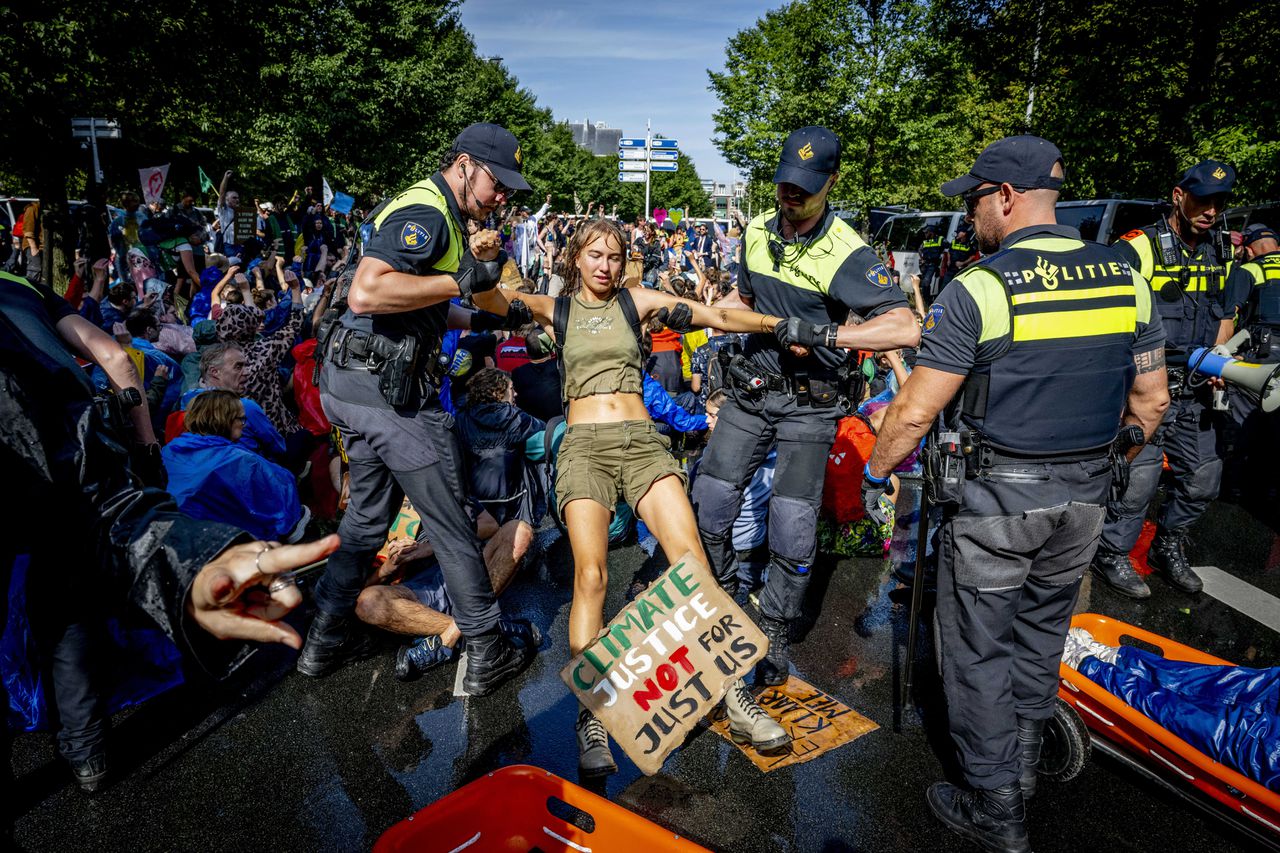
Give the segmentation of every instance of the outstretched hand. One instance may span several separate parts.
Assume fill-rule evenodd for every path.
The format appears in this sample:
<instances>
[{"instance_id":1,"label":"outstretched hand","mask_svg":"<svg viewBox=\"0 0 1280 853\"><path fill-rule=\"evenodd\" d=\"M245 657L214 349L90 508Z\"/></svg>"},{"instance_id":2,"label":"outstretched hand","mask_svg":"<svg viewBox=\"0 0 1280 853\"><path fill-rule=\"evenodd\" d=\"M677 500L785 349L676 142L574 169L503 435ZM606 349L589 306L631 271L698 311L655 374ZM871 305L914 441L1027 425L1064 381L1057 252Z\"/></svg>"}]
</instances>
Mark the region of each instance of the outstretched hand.
<instances>
[{"instance_id":1,"label":"outstretched hand","mask_svg":"<svg viewBox=\"0 0 1280 853\"><path fill-rule=\"evenodd\" d=\"M202 568L193 582L186 607L187 612L202 629L219 639L235 639L282 643L295 649L301 648L302 639L293 628L280 620L303 600L297 586L291 584L272 594L267 588L272 576L315 562L337 550L341 539L336 535L331 535L311 543L277 546L272 543L258 541L232 546Z\"/></svg>"}]
</instances>

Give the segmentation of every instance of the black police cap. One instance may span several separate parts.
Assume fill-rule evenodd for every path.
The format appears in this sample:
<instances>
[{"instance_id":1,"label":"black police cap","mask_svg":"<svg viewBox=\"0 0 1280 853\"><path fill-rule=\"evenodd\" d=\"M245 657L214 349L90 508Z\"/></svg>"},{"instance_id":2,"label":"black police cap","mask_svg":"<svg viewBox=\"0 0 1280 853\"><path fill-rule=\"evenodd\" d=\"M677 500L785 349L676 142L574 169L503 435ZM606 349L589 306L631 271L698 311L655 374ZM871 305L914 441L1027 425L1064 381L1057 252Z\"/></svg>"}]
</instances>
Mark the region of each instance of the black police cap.
<instances>
[{"instance_id":1,"label":"black police cap","mask_svg":"<svg viewBox=\"0 0 1280 853\"><path fill-rule=\"evenodd\" d=\"M1177 185L1185 191L1200 197L1231 193L1236 177L1235 169L1230 165L1213 160L1204 160L1188 169Z\"/></svg>"},{"instance_id":2,"label":"black police cap","mask_svg":"<svg viewBox=\"0 0 1280 853\"><path fill-rule=\"evenodd\" d=\"M477 123L467 127L458 135L453 144L454 150L467 154L486 165L501 184L513 190L529 190L530 186L521 174L523 157L519 144L514 135L501 126L490 123Z\"/></svg>"},{"instance_id":3,"label":"black police cap","mask_svg":"<svg viewBox=\"0 0 1280 853\"><path fill-rule=\"evenodd\" d=\"M985 183L1002 184L1007 183L1019 189L1060 189L1064 179L1051 176L1054 165L1063 159L1060 150L1052 143L1036 136L1021 135L1001 139L987 146L975 161L969 172L946 183L940 188L944 196L953 197L970 191Z\"/></svg>"},{"instance_id":4,"label":"black police cap","mask_svg":"<svg viewBox=\"0 0 1280 853\"><path fill-rule=\"evenodd\" d=\"M834 133L825 127L807 126L792 132L784 143L779 163L773 179L774 184L787 183L794 184L810 194L820 192L829 178L839 170L841 155L841 143Z\"/></svg>"},{"instance_id":5,"label":"black police cap","mask_svg":"<svg viewBox=\"0 0 1280 853\"><path fill-rule=\"evenodd\" d=\"M1280 237L1275 230L1263 223L1257 223L1246 227L1242 234L1241 245L1246 246L1260 240L1269 239L1280 242Z\"/></svg>"}]
</instances>

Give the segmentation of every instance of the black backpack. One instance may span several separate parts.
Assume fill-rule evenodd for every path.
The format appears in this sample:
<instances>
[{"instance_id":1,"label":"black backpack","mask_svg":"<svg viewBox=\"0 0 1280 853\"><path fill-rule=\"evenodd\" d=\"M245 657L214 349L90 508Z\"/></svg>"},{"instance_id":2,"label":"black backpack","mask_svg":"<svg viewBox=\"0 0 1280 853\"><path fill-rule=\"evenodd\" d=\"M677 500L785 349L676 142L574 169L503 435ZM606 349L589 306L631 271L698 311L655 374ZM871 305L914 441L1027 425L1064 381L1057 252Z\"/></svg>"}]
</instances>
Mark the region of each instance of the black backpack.
<instances>
[{"instance_id":1,"label":"black backpack","mask_svg":"<svg viewBox=\"0 0 1280 853\"><path fill-rule=\"evenodd\" d=\"M139 226L139 239L142 244L149 247L154 247L163 242L176 238L188 238L197 227L191 220L181 217L161 216L147 219Z\"/></svg>"}]
</instances>

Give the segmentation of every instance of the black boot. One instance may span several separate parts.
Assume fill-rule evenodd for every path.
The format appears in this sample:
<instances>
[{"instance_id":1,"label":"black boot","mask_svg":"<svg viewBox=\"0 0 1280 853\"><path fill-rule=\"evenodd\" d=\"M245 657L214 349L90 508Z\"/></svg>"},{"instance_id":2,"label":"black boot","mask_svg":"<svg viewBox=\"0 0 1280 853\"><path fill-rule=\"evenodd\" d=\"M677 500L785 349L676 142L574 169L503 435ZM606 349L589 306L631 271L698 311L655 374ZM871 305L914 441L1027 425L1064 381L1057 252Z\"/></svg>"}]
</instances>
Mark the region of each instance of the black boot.
<instances>
[{"instance_id":1,"label":"black boot","mask_svg":"<svg viewBox=\"0 0 1280 853\"><path fill-rule=\"evenodd\" d=\"M1020 787L1015 783L991 790L964 790L944 782L932 784L927 793L927 801L934 814L954 831L992 853L1029 853L1030 847L1025 822L1025 805Z\"/></svg>"},{"instance_id":2,"label":"black boot","mask_svg":"<svg viewBox=\"0 0 1280 853\"><path fill-rule=\"evenodd\" d=\"M519 673L532 661L537 649L527 638L514 634L508 637L495 627L492 631L467 638L466 647L468 656L466 672L463 681L463 688L470 696L483 696L492 692L503 682Z\"/></svg>"},{"instance_id":3,"label":"black boot","mask_svg":"<svg viewBox=\"0 0 1280 853\"><path fill-rule=\"evenodd\" d=\"M317 612L308 632L303 649L296 665L298 672L311 677L322 677L334 671L344 664L365 654L372 646L371 639L354 616L328 613L322 610Z\"/></svg>"},{"instance_id":4,"label":"black boot","mask_svg":"<svg viewBox=\"0 0 1280 853\"><path fill-rule=\"evenodd\" d=\"M1145 599L1150 597L1152 591L1137 573L1132 564L1128 555L1109 552L1099 549L1096 553L1091 565L1093 573L1118 592L1128 597L1136 599Z\"/></svg>"},{"instance_id":5,"label":"black boot","mask_svg":"<svg viewBox=\"0 0 1280 853\"><path fill-rule=\"evenodd\" d=\"M779 686L786 682L789 672L789 626L787 622L770 618L760 613L758 622L761 629L769 641L769 647L765 657L756 664L756 683L768 686Z\"/></svg>"},{"instance_id":6,"label":"black boot","mask_svg":"<svg viewBox=\"0 0 1280 853\"><path fill-rule=\"evenodd\" d=\"M1185 555L1185 544L1188 533L1184 530L1159 531L1152 543L1148 556L1148 563L1153 569L1158 571L1167 582L1184 592L1197 593L1203 589L1203 583L1191 567Z\"/></svg>"},{"instance_id":7,"label":"black boot","mask_svg":"<svg viewBox=\"0 0 1280 853\"><path fill-rule=\"evenodd\" d=\"M1019 781L1024 801L1031 799L1036 794L1037 774L1043 740L1043 731L1046 723L1044 719L1034 720L1018 718L1017 738L1020 746L1022 761L1022 768Z\"/></svg>"}]
</instances>

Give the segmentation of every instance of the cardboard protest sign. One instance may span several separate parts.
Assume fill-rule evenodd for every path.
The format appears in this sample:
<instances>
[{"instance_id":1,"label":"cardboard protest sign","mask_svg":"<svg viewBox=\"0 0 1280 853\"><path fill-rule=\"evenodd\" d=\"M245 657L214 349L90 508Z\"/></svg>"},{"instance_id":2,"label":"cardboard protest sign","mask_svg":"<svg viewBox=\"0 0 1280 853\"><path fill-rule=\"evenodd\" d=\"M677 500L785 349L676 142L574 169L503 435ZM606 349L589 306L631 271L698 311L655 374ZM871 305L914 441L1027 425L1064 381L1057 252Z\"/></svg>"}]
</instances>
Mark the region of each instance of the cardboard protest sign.
<instances>
[{"instance_id":1,"label":"cardboard protest sign","mask_svg":"<svg viewBox=\"0 0 1280 853\"><path fill-rule=\"evenodd\" d=\"M768 650L765 636L721 588L701 561L688 553L640 593L607 625L604 633L561 671L561 677L584 706L591 710L641 771L648 775L656 774L667 756L725 695L729 684L745 675Z\"/></svg>"},{"instance_id":2,"label":"cardboard protest sign","mask_svg":"<svg viewBox=\"0 0 1280 853\"><path fill-rule=\"evenodd\" d=\"M791 675L782 686L768 688L757 698L758 704L793 737L788 752L776 755L762 755L747 747L738 745L739 749L763 772L809 761L836 747L846 744L880 727L875 723L828 694ZM716 712L710 727L718 734L731 742L728 720L722 712Z\"/></svg>"},{"instance_id":3,"label":"cardboard protest sign","mask_svg":"<svg viewBox=\"0 0 1280 853\"><path fill-rule=\"evenodd\" d=\"M389 549L392 542L404 538L415 539L420 528L420 517L407 498L404 498L400 510L390 528L386 540L376 556L385 559L389 556Z\"/></svg>"},{"instance_id":4,"label":"cardboard protest sign","mask_svg":"<svg viewBox=\"0 0 1280 853\"><path fill-rule=\"evenodd\" d=\"M258 214L253 210L240 210L235 213L234 224L234 239L227 238L227 242L231 242L235 245L242 245L249 239L256 235ZM242 258L246 265L251 258Z\"/></svg>"},{"instance_id":5,"label":"cardboard protest sign","mask_svg":"<svg viewBox=\"0 0 1280 853\"><path fill-rule=\"evenodd\" d=\"M169 163L160 166L138 169L143 193L143 202L148 204L160 201L167 178Z\"/></svg>"}]
</instances>

